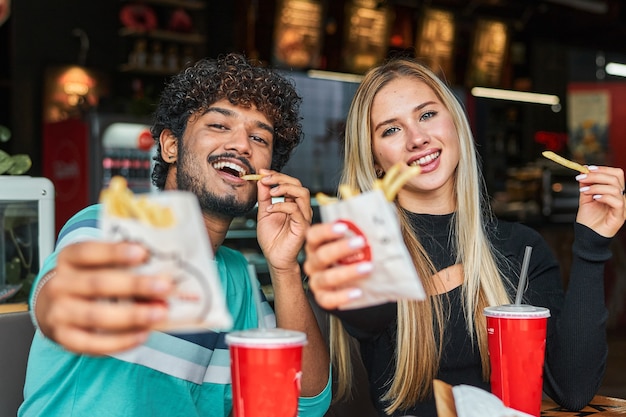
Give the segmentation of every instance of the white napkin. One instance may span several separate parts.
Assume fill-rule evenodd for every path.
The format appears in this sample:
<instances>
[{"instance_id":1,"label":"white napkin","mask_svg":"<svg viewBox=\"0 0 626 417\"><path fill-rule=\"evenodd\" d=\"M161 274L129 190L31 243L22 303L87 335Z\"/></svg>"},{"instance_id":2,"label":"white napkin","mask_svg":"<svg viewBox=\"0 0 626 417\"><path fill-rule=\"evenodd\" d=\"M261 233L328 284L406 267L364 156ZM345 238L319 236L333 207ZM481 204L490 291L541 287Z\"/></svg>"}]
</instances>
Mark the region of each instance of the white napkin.
<instances>
[{"instance_id":1,"label":"white napkin","mask_svg":"<svg viewBox=\"0 0 626 417\"><path fill-rule=\"evenodd\" d=\"M457 385L452 388L457 415L457 417L534 417L528 414L505 406L499 398L491 393L476 387L467 385Z\"/></svg>"}]
</instances>

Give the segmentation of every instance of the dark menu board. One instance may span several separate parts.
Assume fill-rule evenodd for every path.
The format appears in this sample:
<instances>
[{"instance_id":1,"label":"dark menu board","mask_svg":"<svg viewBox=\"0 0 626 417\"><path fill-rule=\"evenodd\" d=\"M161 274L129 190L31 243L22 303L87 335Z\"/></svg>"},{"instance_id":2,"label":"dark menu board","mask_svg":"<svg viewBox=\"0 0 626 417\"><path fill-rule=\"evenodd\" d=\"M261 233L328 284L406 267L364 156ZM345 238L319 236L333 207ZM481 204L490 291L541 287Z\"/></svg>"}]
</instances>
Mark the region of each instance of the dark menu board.
<instances>
[{"instance_id":1,"label":"dark menu board","mask_svg":"<svg viewBox=\"0 0 626 417\"><path fill-rule=\"evenodd\" d=\"M346 6L346 20L344 26L344 40L342 58L344 70L356 73L363 73L372 67L381 63L386 55L388 46L391 23L391 12L389 8L377 0L352 0Z\"/></svg>"},{"instance_id":2,"label":"dark menu board","mask_svg":"<svg viewBox=\"0 0 626 417\"><path fill-rule=\"evenodd\" d=\"M492 20L482 19L477 21L466 83L469 87L476 86L494 87L499 86L501 80L505 57L507 52L509 38L507 25L503 22Z\"/></svg>"},{"instance_id":3,"label":"dark menu board","mask_svg":"<svg viewBox=\"0 0 626 417\"><path fill-rule=\"evenodd\" d=\"M275 66L297 69L311 68L319 65L321 41L322 7L320 2L315 0L280 0L277 7L274 37L273 62Z\"/></svg>"},{"instance_id":4,"label":"dark menu board","mask_svg":"<svg viewBox=\"0 0 626 417\"><path fill-rule=\"evenodd\" d=\"M448 11L426 8L421 17L421 25L417 35L415 49L417 57L428 65L431 70L450 82L454 82L453 66L455 31L455 26L454 15Z\"/></svg>"}]
</instances>

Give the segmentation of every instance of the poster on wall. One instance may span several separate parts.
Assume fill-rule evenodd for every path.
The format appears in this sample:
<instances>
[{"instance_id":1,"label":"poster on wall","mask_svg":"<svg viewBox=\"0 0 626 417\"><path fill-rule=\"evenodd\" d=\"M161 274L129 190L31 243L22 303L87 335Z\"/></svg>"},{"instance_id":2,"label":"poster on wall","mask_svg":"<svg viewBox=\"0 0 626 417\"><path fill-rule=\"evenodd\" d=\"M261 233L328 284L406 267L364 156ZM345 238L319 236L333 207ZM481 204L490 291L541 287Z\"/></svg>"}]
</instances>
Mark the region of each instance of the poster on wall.
<instances>
[{"instance_id":1,"label":"poster on wall","mask_svg":"<svg viewBox=\"0 0 626 417\"><path fill-rule=\"evenodd\" d=\"M568 144L573 159L582 164L591 164L602 165L606 163L609 139L609 130L611 109L610 108L610 93L606 90L599 90L593 91L588 90L584 91L570 91L568 95L568 111L567 118L569 139Z\"/></svg>"}]
</instances>

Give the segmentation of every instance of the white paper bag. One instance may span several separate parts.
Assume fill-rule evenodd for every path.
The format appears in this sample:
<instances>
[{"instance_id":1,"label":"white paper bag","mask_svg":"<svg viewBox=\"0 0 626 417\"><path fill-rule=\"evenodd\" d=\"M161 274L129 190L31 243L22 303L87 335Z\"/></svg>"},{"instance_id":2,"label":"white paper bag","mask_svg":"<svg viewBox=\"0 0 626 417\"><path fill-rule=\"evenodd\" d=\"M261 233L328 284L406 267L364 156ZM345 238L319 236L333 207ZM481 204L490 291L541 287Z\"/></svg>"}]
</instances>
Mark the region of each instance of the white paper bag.
<instances>
[{"instance_id":1,"label":"white paper bag","mask_svg":"<svg viewBox=\"0 0 626 417\"><path fill-rule=\"evenodd\" d=\"M366 242L366 246L356 258L344 260L348 262L356 262L364 260L372 260L374 268L369 277L360 283L359 287L363 292L362 296L341 308L350 309L371 306L402 299L410 299L421 300L425 298L425 292L403 240L401 233L395 205L388 201L381 190L374 190L334 203L320 206L321 217L323 222L331 222L340 221L344 222L352 233L363 236Z\"/></svg>"},{"instance_id":2,"label":"white paper bag","mask_svg":"<svg viewBox=\"0 0 626 417\"><path fill-rule=\"evenodd\" d=\"M111 241L127 241L138 242L150 250L150 259L146 264L138 267L138 272L148 274L160 273L172 275L176 282L176 290L174 295L168 298L169 318L165 327L159 330L176 331L196 331L200 329L229 329L232 325L232 319L226 307L224 294L221 286L215 261L196 196L190 192L178 191L166 191L153 194L145 195L150 201L169 208L174 212L175 224L170 227L155 227L135 219L110 216L103 207L100 223L105 239Z\"/></svg>"}]
</instances>

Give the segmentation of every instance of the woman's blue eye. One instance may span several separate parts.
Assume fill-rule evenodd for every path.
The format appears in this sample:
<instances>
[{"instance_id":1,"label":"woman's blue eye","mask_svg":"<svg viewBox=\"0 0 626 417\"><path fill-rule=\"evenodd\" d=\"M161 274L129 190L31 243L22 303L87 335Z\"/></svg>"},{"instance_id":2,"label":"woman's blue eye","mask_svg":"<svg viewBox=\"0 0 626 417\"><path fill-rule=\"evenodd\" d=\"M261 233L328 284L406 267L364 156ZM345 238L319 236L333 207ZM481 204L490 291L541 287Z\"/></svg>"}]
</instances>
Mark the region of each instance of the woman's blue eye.
<instances>
[{"instance_id":1,"label":"woman's blue eye","mask_svg":"<svg viewBox=\"0 0 626 417\"><path fill-rule=\"evenodd\" d=\"M392 128L385 129L382 134L383 137L390 135L398 131L400 129L396 127L390 127Z\"/></svg>"},{"instance_id":2,"label":"woman's blue eye","mask_svg":"<svg viewBox=\"0 0 626 417\"><path fill-rule=\"evenodd\" d=\"M426 111L420 118L420 120L430 119L430 118L434 117L437 113L438 112L432 111Z\"/></svg>"}]
</instances>

